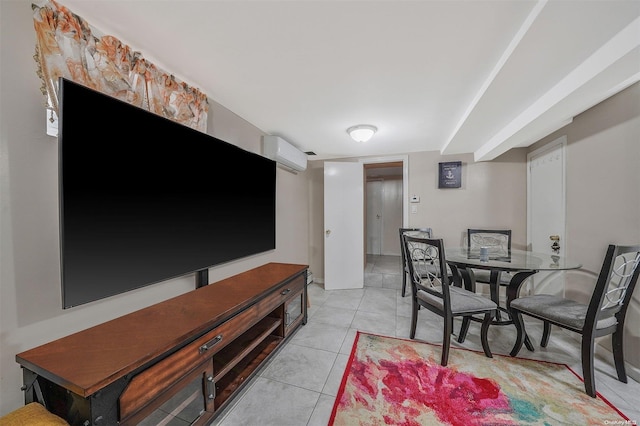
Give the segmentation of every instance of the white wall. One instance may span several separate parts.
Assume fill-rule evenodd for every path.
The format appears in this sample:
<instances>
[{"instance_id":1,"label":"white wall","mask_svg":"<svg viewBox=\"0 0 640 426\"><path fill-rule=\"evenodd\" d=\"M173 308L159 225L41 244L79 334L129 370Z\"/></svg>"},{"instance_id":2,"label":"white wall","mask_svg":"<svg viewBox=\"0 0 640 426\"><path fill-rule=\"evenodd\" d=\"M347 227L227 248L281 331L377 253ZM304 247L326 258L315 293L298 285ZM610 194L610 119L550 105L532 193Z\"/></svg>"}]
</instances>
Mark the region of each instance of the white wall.
<instances>
[{"instance_id":1,"label":"white wall","mask_svg":"<svg viewBox=\"0 0 640 426\"><path fill-rule=\"evenodd\" d=\"M17 353L185 292L194 289L194 276L187 276L67 310L61 309L58 225L58 148L57 139L45 135L45 110L34 56L35 40L31 3L23 0L1 0L0 6L0 194L0 416L23 405L21 369L14 359ZM277 169L277 221L276 250L212 268L209 274L210 281L215 281L271 261L308 264L308 190L306 173L294 174ZM211 100L208 133L254 152L261 152L261 131ZM104 117L96 117L95 131L112 131L115 138L121 129ZM164 52L142 52L145 56L161 58ZM237 173L251 173L238 164ZM134 48L135 40L121 40ZM249 203L238 208L252 208ZM91 143L91 134L87 135L87 143ZM187 82L196 86L199 82Z\"/></svg>"}]
</instances>

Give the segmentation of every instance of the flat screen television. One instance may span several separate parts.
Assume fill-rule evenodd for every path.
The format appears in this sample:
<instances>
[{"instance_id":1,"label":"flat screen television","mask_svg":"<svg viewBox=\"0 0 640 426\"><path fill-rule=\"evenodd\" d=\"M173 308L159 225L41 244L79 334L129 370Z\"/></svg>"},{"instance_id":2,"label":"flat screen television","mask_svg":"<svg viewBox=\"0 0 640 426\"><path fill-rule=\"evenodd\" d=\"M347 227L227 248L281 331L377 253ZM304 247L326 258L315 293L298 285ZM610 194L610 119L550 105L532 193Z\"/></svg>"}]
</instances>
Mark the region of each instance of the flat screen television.
<instances>
[{"instance_id":1,"label":"flat screen television","mask_svg":"<svg viewBox=\"0 0 640 426\"><path fill-rule=\"evenodd\" d=\"M237 259L275 249L276 219L276 163L269 159L61 77L59 84L59 178L62 303L65 309L125 292L165 280L204 270L209 267Z\"/></svg>"}]
</instances>

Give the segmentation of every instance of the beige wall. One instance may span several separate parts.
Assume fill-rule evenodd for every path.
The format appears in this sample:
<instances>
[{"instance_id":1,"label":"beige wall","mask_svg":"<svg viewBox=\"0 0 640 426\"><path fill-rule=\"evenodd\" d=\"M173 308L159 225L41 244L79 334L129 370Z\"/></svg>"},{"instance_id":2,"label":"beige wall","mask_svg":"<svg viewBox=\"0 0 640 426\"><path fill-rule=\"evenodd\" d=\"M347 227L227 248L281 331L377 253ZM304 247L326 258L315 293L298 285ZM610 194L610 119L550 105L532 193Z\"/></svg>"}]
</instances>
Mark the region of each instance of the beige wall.
<instances>
[{"instance_id":1,"label":"beige wall","mask_svg":"<svg viewBox=\"0 0 640 426\"><path fill-rule=\"evenodd\" d=\"M435 151L408 154L409 172L407 197L415 195L420 197L417 214L409 214L409 227L432 227L435 237L443 238L446 246L461 246L468 227L512 229L513 235L513 248L525 249L526 242L526 149L515 149L490 162L474 162L471 154L444 156ZM324 274L323 195L323 161L313 161L309 175L311 211L313 216L310 220L310 265L315 277L322 281ZM438 189L438 163L447 161L463 161L462 187L458 189Z\"/></svg>"},{"instance_id":2,"label":"beige wall","mask_svg":"<svg viewBox=\"0 0 640 426\"><path fill-rule=\"evenodd\" d=\"M640 82L632 86L576 117L571 124L557 131L530 147L532 151L562 136L567 135L566 168L566 255L581 262L585 270L598 274L608 244L640 244ZM636 288L627 316L625 331L625 360L633 367L628 373L640 381L640 291ZM567 293L587 303L596 280L580 272L567 272ZM610 338L606 337L600 342L609 347ZM612 363L610 354L604 353L606 360Z\"/></svg>"},{"instance_id":3,"label":"beige wall","mask_svg":"<svg viewBox=\"0 0 640 426\"><path fill-rule=\"evenodd\" d=\"M410 154L409 159L409 196L419 195L418 213L409 215L409 227L431 227L435 237L442 238L446 246L463 246L467 228L504 229L512 229L512 248L526 248L526 153L522 148L509 152L490 162L474 162L472 154L443 156L434 151ZM462 161L462 187L458 189L438 189L438 170L439 162Z\"/></svg>"},{"instance_id":4,"label":"beige wall","mask_svg":"<svg viewBox=\"0 0 640 426\"><path fill-rule=\"evenodd\" d=\"M59 256L57 183L58 149L57 139L45 135L45 109L33 58L35 42L31 4L22 0L1 0L0 5L0 49L2 69L0 75L0 300L0 416L24 404L21 371L15 360L15 354L43 343L108 320L193 289L195 284L194 276L187 276L67 310L61 309ZM210 270L209 281L215 281L271 261L308 264L309 211L307 173L293 174L278 168L277 175L277 221L276 250L228 263ZM208 133L254 152L261 152L261 131L218 104L212 101L209 114ZM112 132L115 138L122 129L106 117L96 117L95 131ZM236 173L252 173L238 164ZM150 56L161 57L163 52L144 52ZM217 159L201 159L205 165L209 161L213 167ZM252 208L248 199L240 208ZM135 48L135 42L123 41ZM86 143L92 143L90 133Z\"/></svg>"}]
</instances>

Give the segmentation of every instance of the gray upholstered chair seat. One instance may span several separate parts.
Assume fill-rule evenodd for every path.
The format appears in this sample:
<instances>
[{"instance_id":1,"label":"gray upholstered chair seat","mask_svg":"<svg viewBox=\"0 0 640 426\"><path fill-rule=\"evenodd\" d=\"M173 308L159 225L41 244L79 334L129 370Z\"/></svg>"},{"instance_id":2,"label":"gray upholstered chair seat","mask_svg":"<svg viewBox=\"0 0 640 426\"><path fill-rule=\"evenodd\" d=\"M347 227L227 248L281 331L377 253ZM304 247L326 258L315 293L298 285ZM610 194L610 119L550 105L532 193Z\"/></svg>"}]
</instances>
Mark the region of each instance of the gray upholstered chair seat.
<instances>
[{"instance_id":1,"label":"gray upholstered chair seat","mask_svg":"<svg viewBox=\"0 0 640 426\"><path fill-rule=\"evenodd\" d=\"M490 310L491 309L497 309L496 303L485 297L471 292L461 288L450 286L449 290L451 302L451 310L454 315L459 314ZM444 309L443 303L443 299L422 290L418 290L417 295L418 298L442 310ZM435 290L441 292L440 288L436 287Z\"/></svg>"},{"instance_id":2,"label":"gray upholstered chair seat","mask_svg":"<svg viewBox=\"0 0 640 426\"><path fill-rule=\"evenodd\" d=\"M511 302L511 307L515 308L524 313L527 313L553 323L559 323L564 325L568 328L579 330L583 329L588 307L588 305L578 303L572 300L544 294L521 297L516 299ZM615 317L609 317L597 321L596 325L596 329L603 329L614 325L618 322Z\"/></svg>"}]
</instances>

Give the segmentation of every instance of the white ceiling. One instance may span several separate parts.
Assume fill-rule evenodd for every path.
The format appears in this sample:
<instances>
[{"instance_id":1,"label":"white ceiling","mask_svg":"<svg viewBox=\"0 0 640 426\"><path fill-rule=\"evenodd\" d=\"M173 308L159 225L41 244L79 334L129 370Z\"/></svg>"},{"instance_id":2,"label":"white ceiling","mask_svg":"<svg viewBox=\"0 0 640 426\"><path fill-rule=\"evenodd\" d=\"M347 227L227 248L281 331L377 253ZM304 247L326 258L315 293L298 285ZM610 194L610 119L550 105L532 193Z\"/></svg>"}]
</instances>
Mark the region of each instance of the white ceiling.
<instances>
[{"instance_id":1,"label":"white ceiling","mask_svg":"<svg viewBox=\"0 0 640 426\"><path fill-rule=\"evenodd\" d=\"M156 65L204 91L212 99L269 134L281 136L304 151L315 151L315 159L392 154L437 150L445 154L474 153L476 161L492 159L513 147L527 146L568 123L574 116L640 80L640 0L591 0L427 0L423 1L255 0L169 0L59 0L101 33L114 35ZM378 132L367 144L352 142L345 129L358 123L378 126Z\"/></svg>"}]
</instances>

